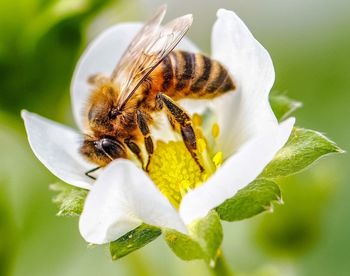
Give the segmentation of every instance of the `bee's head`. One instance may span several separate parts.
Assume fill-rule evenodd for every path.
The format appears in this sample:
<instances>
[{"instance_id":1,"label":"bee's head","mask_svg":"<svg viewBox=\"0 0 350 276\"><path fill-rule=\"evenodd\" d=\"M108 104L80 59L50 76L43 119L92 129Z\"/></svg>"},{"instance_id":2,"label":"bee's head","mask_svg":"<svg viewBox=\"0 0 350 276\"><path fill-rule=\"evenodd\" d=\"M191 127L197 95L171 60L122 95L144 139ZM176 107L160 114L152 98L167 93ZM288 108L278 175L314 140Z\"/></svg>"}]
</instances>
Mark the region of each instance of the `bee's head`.
<instances>
[{"instance_id":1,"label":"bee's head","mask_svg":"<svg viewBox=\"0 0 350 276\"><path fill-rule=\"evenodd\" d=\"M84 141L80 149L80 151L86 158L94 163L98 164L100 166L105 166L109 163L115 159L120 158L126 158L127 156L126 150L123 143L117 140L112 137L105 137L98 139L87 136Z\"/></svg>"},{"instance_id":2,"label":"bee's head","mask_svg":"<svg viewBox=\"0 0 350 276\"><path fill-rule=\"evenodd\" d=\"M115 91L113 87L109 86L104 86L91 95L90 103L87 115L89 126L94 132L98 132L102 133L109 132L113 130L113 120L118 116L118 111L115 106L116 105L115 100L116 100Z\"/></svg>"}]
</instances>

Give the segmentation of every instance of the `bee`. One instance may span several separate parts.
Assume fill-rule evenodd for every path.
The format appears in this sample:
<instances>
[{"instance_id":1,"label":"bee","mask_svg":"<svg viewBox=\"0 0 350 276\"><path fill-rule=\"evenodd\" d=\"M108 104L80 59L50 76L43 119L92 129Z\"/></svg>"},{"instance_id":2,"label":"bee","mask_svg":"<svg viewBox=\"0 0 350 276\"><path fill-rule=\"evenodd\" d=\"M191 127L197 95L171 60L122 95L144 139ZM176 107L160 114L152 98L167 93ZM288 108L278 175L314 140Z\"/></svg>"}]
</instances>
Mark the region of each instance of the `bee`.
<instances>
[{"instance_id":1,"label":"bee","mask_svg":"<svg viewBox=\"0 0 350 276\"><path fill-rule=\"evenodd\" d=\"M128 158L129 154L135 154L147 172L147 170L154 148L149 126L154 123L152 114L165 110L172 127L181 134L185 145L191 155L202 171L204 170L197 155L197 146L196 137L190 117L177 101L184 98L195 99L211 99L235 89L235 85L228 71L219 62L199 53L191 53L174 49L186 33L193 22L192 15L186 15L175 19L162 27L160 24L166 12L166 7L162 6L155 14L141 29L134 38L122 56L119 62L109 77L97 74L90 77L88 81L94 88L87 105L86 114L90 134L86 135L80 149L81 153L90 161L98 165L98 167L86 173L91 178L90 173L118 158ZM143 161L140 145L143 144L148 156L147 162Z\"/></svg>"}]
</instances>

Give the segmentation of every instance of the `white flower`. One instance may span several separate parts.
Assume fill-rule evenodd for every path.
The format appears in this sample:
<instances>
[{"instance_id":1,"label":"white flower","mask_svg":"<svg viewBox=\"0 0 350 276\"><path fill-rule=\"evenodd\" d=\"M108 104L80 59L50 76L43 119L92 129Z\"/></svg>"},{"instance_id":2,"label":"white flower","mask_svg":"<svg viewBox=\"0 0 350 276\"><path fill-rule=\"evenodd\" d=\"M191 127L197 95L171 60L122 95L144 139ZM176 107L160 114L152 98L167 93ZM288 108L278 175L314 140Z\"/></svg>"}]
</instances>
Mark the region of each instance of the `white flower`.
<instances>
[{"instance_id":1,"label":"white flower","mask_svg":"<svg viewBox=\"0 0 350 276\"><path fill-rule=\"evenodd\" d=\"M213 28L212 37L212 58L216 59L228 68L234 79L237 89L234 93L228 93L210 101L184 101L182 104L189 113L197 113L209 108L220 129L220 133L215 141L223 155L224 162L208 180L194 189L185 192L177 210L160 191L148 175L129 160L116 160L107 166L95 182L85 176L85 172L93 167L80 156L79 151L82 134L66 127L26 111L22 113L31 147L38 158L53 174L70 184L90 190L80 220L80 233L89 243L100 244L112 241L138 226L143 222L156 226L171 228L186 233L188 225L195 220L205 216L209 211L222 203L255 179L287 141L294 124L294 117L279 124L272 111L268 101L268 95L275 78L273 65L269 54L254 38L243 22L231 11L220 9L217 14L218 18ZM118 24L103 32L89 47L81 58L74 75L71 89L74 115L81 132L84 133L84 120L82 111L89 96L89 89L86 79L94 73L110 73L130 41L139 29L141 24ZM185 37L177 48L193 52L200 51ZM203 128L204 134L209 129Z\"/></svg>"}]
</instances>

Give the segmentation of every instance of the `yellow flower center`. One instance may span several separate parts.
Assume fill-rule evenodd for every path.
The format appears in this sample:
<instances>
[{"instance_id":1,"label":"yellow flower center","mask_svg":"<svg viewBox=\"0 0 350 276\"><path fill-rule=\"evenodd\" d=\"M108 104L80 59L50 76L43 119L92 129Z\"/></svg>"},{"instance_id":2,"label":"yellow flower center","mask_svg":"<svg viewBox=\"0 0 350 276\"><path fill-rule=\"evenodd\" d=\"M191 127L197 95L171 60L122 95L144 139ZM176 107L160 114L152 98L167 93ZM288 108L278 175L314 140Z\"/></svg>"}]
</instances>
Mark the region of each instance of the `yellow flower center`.
<instances>
[{"instance_id":1,"label":"yellow flower center","mask_svg":"<svg viewBox=\"0 0 350 276\"><path fill-rule=\"evenodd\" d=\"M198 116L193 118L197 139L198 155L201 163L206 170L202 173L196 163L182 141L173 141L166 143L158 140L148 168L149 170L149 175L159 189L169 200L175 208L178 208L183 197L187 192L199 186L209 178L223 162L223 154L219 151L210 156L205 139L204 139L200 129L201 122L201 118ZM219 128L217 124L213 128L212 135L215 139L218 136Z\"/></svg>"},{"instance_id":2,"label":"yellow flower center","mask_svg":"<svg viewBox=\"0 0 350 276\"><path fill-rule=\"evenodd\" d=\"M149 165L149 174L151 178L158 187L161 192L168 198L173 205L177 208L183 196L190 190L195 188L203 182L203 175L195 161L193 159L182 141L165 143L162 141L157 141L156 149Z\"/></svg>"}]
</instances>

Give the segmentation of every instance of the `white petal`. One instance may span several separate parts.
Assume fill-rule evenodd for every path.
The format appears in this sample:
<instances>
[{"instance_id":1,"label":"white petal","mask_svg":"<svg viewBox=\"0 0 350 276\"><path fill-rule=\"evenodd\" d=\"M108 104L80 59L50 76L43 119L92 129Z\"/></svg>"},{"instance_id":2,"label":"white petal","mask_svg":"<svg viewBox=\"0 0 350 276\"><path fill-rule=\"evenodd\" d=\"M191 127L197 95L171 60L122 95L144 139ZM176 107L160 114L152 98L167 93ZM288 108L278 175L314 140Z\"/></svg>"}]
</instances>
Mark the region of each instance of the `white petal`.
<instances>
[{"instance_id":1,"label":"white petal","mask_svg":"<svg viewBox=\"0 0 350 276\"><path fill-rule=\"evenodd\" d=\"M84 109L90 95L92 87L88 85L87 80L90 76L99 73L109 76L118 62L120 58L133 38L142 26L142 23L130 23L128 24L119 24L109 28L103 32L90 44L81 57L76 67L71 84L71 93L73 105L73 113L77 124L81 130L84 130L85 121L84 116ZM198 52L197 47L190 41L186 38L182 39L177 48L188 51L194 52Z\"/></svg>"},{"instance_id":2,"label":"white petal","mask_svg":"<svg viewBox=\"0 0 350 276\"><path fill-rule=\"evenodd\" d=\"M205 216L209 211L222 203L227 199L235 195L238 190L244 187L254 180L263 170L266 165L271 161L279 149L285 144L289 137L295 121L293 117L278 125L273 131L266 132L252 139L242 146L237 153L230 157L222 166L208 181L198 188L188 193L183 199L180 206L180 215L186 224L190 223L194 220Z\"/></svg>"},{"instance_id":3,"label":"white petal","mask_svg":"<svg viewBox=\"0 0 350 276\"><path fill-rule=\"evenodd\" d=\"M175 48L181 50L194 53L201 52L201 51L191 40L186 37L184 37L179 43Z\"/></svg>"},{"instance_id":4,"label":"white petal","mask_svg":"<svg viewBox=\"0 0 350 276\"><path fill-rule=\"evenodd\" d=\"M159 112L153 114L154 123L150 126L150 131L153 141L158 141L160 140L165 142L172 141L178 141L182 139L180 135L181 134L175 133L173 129L169 122L168 116L167 116L166 112Z\"/></svg>"},{"instance_id":5,"label":"white petal","mask_svg":"<svg viewBox=\"0 0 350 276\"><path fill-rule=\"evenodd\" d=\"M79 153L79 147L82 136L73 130L65 126L52 121L30 112L23 110L21 114L24 121L30 145L35 155L52 173L65 182L82 188L91 189L92 180L83 173L94 167L85 161Z\"/></svg>"},{"instance_id":6,"label":"white petal","mask_svg":"<svg viewBox=\"0 0 350 276\"><path fill-rule=\"evenodd\" d=\"M268 101L268 95L273 84L275 75L273 65L270 57L268 53L260 43L256 40L242 21L234 12L220 9L217 14L218 18L213 28L212 39L212 50L213 58L218 60L227 67L232 75L237 88L234 93L229 93L212 101L212 105L217 115L221 131L219 139L224 153L226 157L230 155L246 141L259 133L277 125L277 121L272 111Z\"/></svg>"},{"instance_id":7,"label":"white petal","mask_svg":"<svg viewBox=\"0 0 350 276\"><path fill-rule=\"evenodd\" d=\"M80 219L80 231L85 240L91 243L98 244L106 243L115 240L141 224L143 222L153 225L163 227L172 228L182 232L186 232L186 228L175 209L171 205L168 200L164 197L145 173L128 160L116 160L111 163L98 178L86 199L84 209Z\"/></svg>"}]
</instances>

